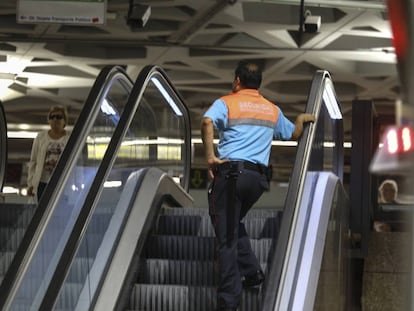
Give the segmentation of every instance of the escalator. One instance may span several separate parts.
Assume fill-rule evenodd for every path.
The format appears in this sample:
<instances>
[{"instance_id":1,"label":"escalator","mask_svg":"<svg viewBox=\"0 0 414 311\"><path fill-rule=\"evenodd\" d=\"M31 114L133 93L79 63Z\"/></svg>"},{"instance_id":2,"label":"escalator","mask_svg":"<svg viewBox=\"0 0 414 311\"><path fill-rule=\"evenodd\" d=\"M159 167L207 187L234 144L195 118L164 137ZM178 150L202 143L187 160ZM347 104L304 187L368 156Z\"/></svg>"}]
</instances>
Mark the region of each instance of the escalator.
<instances>
[{"instance_id":1,"label":"escalator","mask_svg":"<svg viewBox=\"0 0 414 311\"><path fill-rule=\"evenodd\" d=\"M347 299L344 299L347 291L348 215L349 204L347 196L342 184L343 168L343 127L340 107L336 97L333 84L328 73L324 71L317 71L313 79L307 104L306 111L317 116L317 122L312 126L305 129L297 148L297 154L285 202L283 218L275 252L267 279L267 289L264 296L262 310L346 310ZM328 236L334 235L336 240L336 256L328 256L332 272L331 279L337 282L327 286L317 278L321 276L319 267L323 259L326 265L326 257ZM325 219L331 213L340 215L332 228L332 222L327 226L322 220L322 215L312 223L312 216L315 210L323 210ZM320 181L320 172L326 172L337 177L329 182L337 185L322 187L316 187ZM316 307L316 297L326 297L331 302L329 307ZM313 249L309 249L309 239L318 234L317 239L322 239L321 243L313 243ZM295 304L300 301L304 301L300 307ZM314 292L317 288L319 293L315 297ZM336 199L332 202L324 197ZM318 304L325 299L318 298Z\"/></svg>"},{"instance_id":2,"label":"escalator","mask_svg":"<svg viewBox=\"0 0 414 311\"><path fill-rule=\"evenodd\" d=\"M48 258L40 256L34 252L34 247L37 243L37 237L45 230L50 230L45 227L48 218L52 209L61 210L58 230L64 230L69 216L67 211L69 206L77 206L88 190L95 174L96 168L101 162L99 156L90 156L102 154L107 145L108 139L118 123L119 115L122 111L132 87L132 83L121 67L106 67L101 72L96 80L74 127L66 147L56 167L49 183L38 205L20 204L0 204L1 229L0 268L0 310L6 310L21 309L28 310L26 305L30 305L31 295L27 290L27 284L22 294L22 274L35 270L37 274L42 276L50 263ZM23 301L11 308L9 298L12 293L17 296L24 295ZM43 262L41 266L24 266L27 261L36 257ZM35 288L40 286L40 279L36 276L30 285ZM57 236L55 240L49 240L47 246L53 248L56 244ZM65 189L64 185L71 185Z\"/></svg>"},{"instance_id":3,"label":"escalator","mask_svg":"<svg viewBox=\"0 0 414 311\"><path fill-rule=\"evenodd\" d=\"M5 112L2 104L0 101L0 192L2 192L6 176L7 158L7 125Z\"/></svg>"},{"instance_id":4,"label":"escalator","mask_svg":"<svg viewBox=\"0 0 414 311\"><path fill-rule=\"evenodd\" d=\"M340 156L343 151L341 119L338 109L335 114L320 103L336 99L330 79L324 71L315 76L307 111L319 116L315 127L306 130L298 147L299 151L284 207L276 207L266 210L253 209L246 219L246 223L253 247L260 260L269 280L262 290L246 290L243 294L240 310L312 310L313 306L329 306L328 310L342 310L346 302L343 295L346 288L346 243L343 239L347 231L347 197L341 183L343 161ZM147 204L137 204L137 210L132 209L131 213L139 213L143 208L157 211L155 216L144 223L141 229L133 227L139 216L133 217L120 238L98 295L90 297L91 310L215 310L215 285L217 281L214 264L214 237L207 211L180 200L176 202L163 201L163 196L167 193L169 199L185 193L184 189L172 186L168 192L160 189L155 192L148 192L167 178L159 171L153 183L141 186L136 200L147 200ZM309 255L311 245L312 254L310 258L316 270L306 271L305 255ZM318 236L322 235L326 239L308 242L314 228L319 228ZM301 308L291 303L300 301L298 296L304 292L308 294L303 297ZM131 243L136 246L133 250L127 242L131 236L138 237ZM319 275L322 287L317 292ZM142 232L149 234L141 241ZM327 259L323 261L324 245ZM292 265L294 259L297 263Z\"/></svg>"},{"instance_id":5,"label":"escalator","mask_svg":"<svg viewBox=\"0 0 414 311\"><path fill-rule=\"evenodd\" d=\"M191 150L189 115L183 101L161 68L149 66L143 69L136 81L102 158L81 204L54 211L59 217L50 216L43 233L38 239L36 250L42 253L42 258L53 258L39 281L39 273L26 268L20 279L21 291L31 293L19 296L16 291L9 296L11 310L17 310L20 304L30 305L33 310L206 310L213 310L215 306L215 285L217 281L214 260L215 241L207 210L196 207L188 191ZM265 209L253 209L246 219L246 225L255 251L266 273L266 282L261 289L246 290L243 294L240 311L273 310L313 310L314 306L330 304L332 310L342 310L346 269L343 237L346 226L347 197L341 183L343 148L341 119L328 108L329 101L340 114L329 73L317 72L313 81L306 111L318 116L316 123L305 130L299 144L293 172L284 206ZM39 260L32 255L25 267L38 266ZM59 232L59 241L50 246L48 241ZM62 229L62 216L69 223ZM335 307L326 296L336 301ZM328 286L324 279L334 281Z\"/></svg>"}]
</instances>

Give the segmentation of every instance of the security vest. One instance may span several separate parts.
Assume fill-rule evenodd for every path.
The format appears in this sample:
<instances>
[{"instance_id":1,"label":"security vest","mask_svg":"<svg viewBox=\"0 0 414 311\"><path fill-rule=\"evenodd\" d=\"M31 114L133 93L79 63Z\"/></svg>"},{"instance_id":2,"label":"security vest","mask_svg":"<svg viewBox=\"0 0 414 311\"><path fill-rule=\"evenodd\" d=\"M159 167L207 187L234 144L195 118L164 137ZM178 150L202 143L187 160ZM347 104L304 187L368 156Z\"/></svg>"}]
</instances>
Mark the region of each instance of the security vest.
<instances>
[{"instance_id":1,"label":"security vest","mask_svg":"<svg viewBox=\"0 0 414 311\"><path fill-rule=\"evenodd\" d=\"M243 89L237 92L219 98L226 104L228 111L228 126L230 127L240 125L252 125L268 127L274 129L276 126L279 116L279 110L276 105L266 99L255 89Z\"/></svg>"}]
</instances>

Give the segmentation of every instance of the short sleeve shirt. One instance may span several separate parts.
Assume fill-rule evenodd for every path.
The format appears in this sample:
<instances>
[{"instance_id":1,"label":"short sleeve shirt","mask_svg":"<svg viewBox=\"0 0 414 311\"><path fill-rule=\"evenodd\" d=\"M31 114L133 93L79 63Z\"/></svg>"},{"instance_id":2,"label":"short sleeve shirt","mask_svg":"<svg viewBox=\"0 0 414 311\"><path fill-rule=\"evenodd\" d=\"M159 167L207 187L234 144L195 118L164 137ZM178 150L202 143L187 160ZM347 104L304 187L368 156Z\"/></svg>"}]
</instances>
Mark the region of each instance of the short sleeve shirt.
<instances>
[{"instance_id":1,"label":"short sleeve shirt","mask_svg":"<svg viewBox=\"0 0 414 311\"><path fill-rule=\"evenodd\" d=\"M276 125L273 129L265 126L255 125L237 125L229 126L228 121L228 108L223 99L217 99L203 116L212 119L214 127L218 129L219 134L218 155L219 159L242 160L268 165L271 148L271 143L273 139L287 140L291 138L295 128L294 124L288 119L284 115L281 110L277 107L279 111L279 116Z\"/></svg>"},{"instance_id":2,"label":"short sleeve shirt","mask_svg":"<svg viewBox=\"0 0 414 311\"><path fill-rule=\"evenodd\" d=\"M49 137L48 138L48 143L43 169L42 175L40 180L43 182L47 183L49 180L58 161L61 154L62 153L65 146L65 136L64 136L59 139L56 140Z\"/></svg>"}]
</instances>

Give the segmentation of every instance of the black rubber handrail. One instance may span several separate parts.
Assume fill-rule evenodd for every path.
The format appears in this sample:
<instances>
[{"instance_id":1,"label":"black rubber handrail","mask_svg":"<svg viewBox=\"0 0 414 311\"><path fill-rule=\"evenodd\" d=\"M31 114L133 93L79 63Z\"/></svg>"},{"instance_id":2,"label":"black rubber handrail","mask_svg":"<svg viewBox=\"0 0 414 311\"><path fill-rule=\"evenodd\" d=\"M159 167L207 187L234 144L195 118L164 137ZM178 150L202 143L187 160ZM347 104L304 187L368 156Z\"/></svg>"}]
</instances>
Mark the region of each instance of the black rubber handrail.
<instances>
[{"instance_id":1,"label":"black rubber handrail","mask_svg":"<svg viewBox=\"0 0 414 311\"><path fill-rule=\"evenodd\" d=\"M289 244L292 225L297 210L302 197L303 187L305 179L311 159L311 151L315 148L314 143L317 138L316 133L318 123L323 121L323 115L320 114L323 103L323 92L326 83L332 83L330 75L327 71L318 70L315 74L312 81L305 112L313 114L316 118L316 122L305 127L301 138L298 143L295 161L286 197L281 226L273 258L272 259L265 286L265 292L262 304L262 311L274 310L285 263L285 257ZM342 119L332 121L333 131L335 144L334 151L333 171L342 179L343 165L343 139L343 129ZM323 146L318 147L323 149Z\"/></svg>"},{"instance_id":2,"label":"black rubber handrail","mask_svg":"<svg viewBox=\"0 0 414 311\"><path fill-rule=\"evenodd\" d=\"M185 166L183 175L186 176L182 185L188 191L189 179L189 171L191 163L191 126L189 112L181 96L176 90L161 67L150 65L143 68L138 77L135 83L123 112L106 151L84 203L80 211L50 282L47 289L40 306L40 310L52 310L55 304L70 268L71 264L74 259L83 238L92 215L99 200L100 193L102 192L103 185L115 161L117 152L128 130L137 110L146 87L152 77L159 75L164 79L170 90L170 94L176 98L180 110L183 114L184 120L184 132L186 136L184 139L185 152L184 159Z\"/></svg>"},{"instance_id":3,"label":"black rubber handrail","mask_svg":"<svg viewBox=\"0 0 414 311\"><path fill-rule=\"evenodd\" d=\"M98 99L104 95L115 79L122 77L132 86L132 82L122 67L116 66L106 66L99 74L90 92L83 108L77 120L70 137L51 178L49 185L53 185L53 187L46 187L45 191L41 199L30 223L27 228L19 247L2 282L0 289L0 309L5 311L5 305L9 302L22 278L22 275L29 263L30 259L29 251L33 250L38 241L40 232L46 225L47 216L51 214L59 197L62 192L66 178L75 165L75 160L87 138L87 134L99 112L101 104Z\"/></svg>"},{"instance_id":4,"label":"black rubber handrail","mask_svg":"<svg viewBox=\"0 0 414 311\"><path fill-rule=\"evenodd\" d=\"M0 101L0 192L3 192L2 191L6 177L7 162L8 154L7 132L7 121L4 108L2 103Z\"/></svg>"}]
</instances>

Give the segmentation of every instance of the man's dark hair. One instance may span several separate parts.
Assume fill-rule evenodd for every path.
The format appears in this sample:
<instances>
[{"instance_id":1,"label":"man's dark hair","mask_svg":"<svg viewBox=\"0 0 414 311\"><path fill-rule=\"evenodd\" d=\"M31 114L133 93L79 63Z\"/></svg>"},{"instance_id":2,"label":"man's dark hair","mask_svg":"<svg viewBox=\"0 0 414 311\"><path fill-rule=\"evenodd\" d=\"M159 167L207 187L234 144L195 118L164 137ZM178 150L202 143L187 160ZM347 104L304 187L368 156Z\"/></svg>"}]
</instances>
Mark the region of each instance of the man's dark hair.
<instances>
[{"instance_id":1,"label":"man's dark hair","mask_svg":"<svg viewBox=\"0 0 414 311\"><path fill-rule=\"evenodd\" d=\"M258 89L260 87L262 79L262 71L259 65L256 63L252 61L247 60L243 60L239 62L237 67L235 71L235 78L239 77L241 84L242 84L244 88Z\"/></svg>"}]
</instances>

